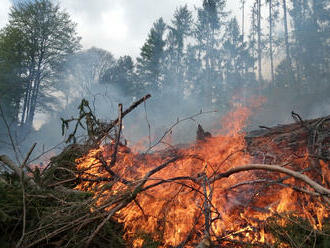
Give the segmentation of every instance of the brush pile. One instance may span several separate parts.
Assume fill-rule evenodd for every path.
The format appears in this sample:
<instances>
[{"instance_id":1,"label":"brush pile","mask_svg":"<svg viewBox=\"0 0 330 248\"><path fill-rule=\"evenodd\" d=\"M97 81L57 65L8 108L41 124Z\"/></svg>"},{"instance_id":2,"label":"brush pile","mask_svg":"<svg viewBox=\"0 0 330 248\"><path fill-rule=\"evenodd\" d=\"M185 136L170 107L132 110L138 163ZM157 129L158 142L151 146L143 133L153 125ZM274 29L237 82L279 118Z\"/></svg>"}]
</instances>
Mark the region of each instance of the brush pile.
<instances>
[{"instance_id":1,"label":"brush pile","mask_svg":"<svg viewBox=\"0 0 330 248\"><path fill-rule=\"evenodd\" d=\"M235 120L235 116L245 116L242 112L234 111L232 122L227 120L226 133L211 134L198 125L196 143L183 147L170 146L165 150L154 152L136 153L129 147L121 136L123 118L151 96L146 95L125 110L119 105L117 119L108 123L100 122L92 112L87 101L83 100L79 108L79 117L63 121L63 133L74 123L72 133L68 135L68 142L72 142L62 153L52 159L45 169L30 168L28 161L34 145L22 163L17 164L5 155L0 156L0 164L3 169L0 176L0 247L200 247L328 247L330 231L329 217L330 197L330 117L305 121L293 112L296 123L272 128L264 127L260 130L245 134L235 125L245 120ZM87 130L87 137L78 144L76 135L79 125Z\"/></svg>"}]
</instances>

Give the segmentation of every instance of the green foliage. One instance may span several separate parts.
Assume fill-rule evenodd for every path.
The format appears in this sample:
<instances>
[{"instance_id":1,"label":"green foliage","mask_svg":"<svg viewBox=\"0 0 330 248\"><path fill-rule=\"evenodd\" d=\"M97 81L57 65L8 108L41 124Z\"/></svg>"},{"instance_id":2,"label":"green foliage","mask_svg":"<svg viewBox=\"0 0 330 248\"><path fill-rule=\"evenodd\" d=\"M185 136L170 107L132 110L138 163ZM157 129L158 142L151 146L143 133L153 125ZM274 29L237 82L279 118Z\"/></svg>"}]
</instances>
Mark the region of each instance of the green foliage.
<instances>
[{"instance_id":1,"label":"green foliage","mask_svg":"<svg viewBox=\"0 0 330 248\"><path fill-rule=\"evenodd\" d=\"M166 25L161 17L154 24L148 36L148 38L141 50L140 58L137 58L137 70L139 77L140 84L143 88L151 90L159 90L162 85L162 77L163 73L162 62L164 58L164 50L165 42L163 38L166 26Z\"/></svg>"},{"instance_id":2,"label":"green foliage","mask_svg":"<svg viewBox=\"0 0 330 248\"><path fill-rule=\"evenodd\" d=\"M1 104L6 107L5 110L7 118L17 121L20 100L23 94L24 78L21 77L25 57L24 52L24 42L17 42L22 40L22 35L17 29L13 28L5 28L0 33L0 86Z\"/></svg>"},{"instance_id":3,"label":"green foliage","mask_svg":"<svg viewBox=\"0 0 330 248\"><path fill-rule=\"evenodd\" d=\"M80 145L72 145L67 147L61 154L51 159L51 163L47 167L42 173L38 170L34 170L31 175L36 185L31 184L24 186L25 196L26 226L22 247L56 247L67 247L74 248L83 246L91 234L104 219L106 213L98 211L91 212L91 208L96 208L95 201L92 193L73 190L77 185L75 166L74 162L76 158L80 157L88 151L88 147ZM23 188L19 179L16 175L3 172L0 175L0 243L1 247L14 247L22 236L23 222L23 199L22 192ZM108 221L103 227L93 240L89 247L111 247L120 248L127 247L123 239L123 226L113 221Z\"/></svg>"},{"instance_id":4,"label":"green foliage","mask_svg":"<svg viewBox=\"0 0 330 248\"><path fill-rule=\"evenodd\" d=\"M226 27L226 31L224 39L223 48L223 56L224 80L227 84L226 91L222 90L218 97L226 98L227 97L226 101L231 101L230 97L238 91L243 88L247 85L249 70L253 69L254 59L249 53L246 42L243 42L242 36L240 32L239 26L236 18L232 18Z\"/></svg>"},{"instance_id":5,"label":"green foliage","mask_svg":"<svg viewBox=\"0 0 330 248\"><path fill-rule=\"evenodd\" d=\"M104 129L103 123L100 122L95 116L89 105L89 103L86 99L82 99L81 103L78 108L79 110L79 115L77 118L71 117L73 118L64 120L66 119L61 118L62 122L62 135L64 136L69 129L69 124L73 122L75 122L74 128L72 132L68 136L66 143L70 143L71 142L76 143L76 137L79 125L82 129L88 130L87 131L87 133L90 141L94 141L100 136L98 135L103 135L103 133L101 134L103 127ZM85 122L85 126L83 122L83 120Z\"/></svg>"},{"instance_id":6,"label":"green foliage","mask_svg":"<svg viewBox=\"0 0 330 248\"><path fill-rule=\"evenodd\" d=\"M275 216L271 218L267 219L266 226L266 230L270 232L274 236L275 240L275 247L283 247L283 243L291 247L302 247L311 248L315 247L324 248L329 247L330 243L330 223L328 219L324 221L325 225L324 225L322 230L315 230L311 225L308 220L291 214L288 214L280 216ZM285 225L280 224L284 217Z\"/></svg>"},{"instance_id":7,"label":"green foliage","mask_svg":"<svg viewBox=\"0 0 330 248\"><path fill-rule=\"evenodd\" d=\"M134 66L133 59L129 56L124 56L119 58L113 66L106 71L105 72L100 79L100 82L103 83L110 84L114 86L119 89L122 94L127 95L133 95L135 94L136 86L135 79L136 81L136 75L134 71Z\"/></svg>"},{"instance_id":8,"label":"green foliage","mask_svg":"<svg viewBox=\"0 0 330 248\"><path fill-rule=\"evenodd\" d=\"M329 83L329 52L330 46L329 42L330 18L329 1L322 0L320 1L309 1L295 0L291 2L293 5L290 14L292 18L294 27L293 29L293 33L295 41L292 45L292 52L295 63L294 73L297 80L297 83L303 91L312 91L318 87L322 87Z\"/></svg>"},{"instance_id":9,"label":"green foliage","mask_svg":"<svg viewBox=\"0 0 330 248\"><path fill-rule=\"evenodd\" d=\"M141 233L137 233L134 238L137 239L142 239L143 241L142 248L157 248L161 246L162 244L162 243L153 239L152 235L144 232L139 232Z\"/></svg>"},{"instance_id":10,"label":"green foliage","mask_svg":"<svg viewBox=\"0 0 330 248\"><path fill-rule=\"evenodd\" d=\"M7 86L17 82L19 87L15 87L13 91L19 92L16 102L23 102L22 109L15 108L16 116L21 113L20 117L22 124L27 124L31 126L34 118L35 112L38 106L48 105L44 94L51 86L50 82L56 77L57 73L69 54L71 54L80 48L79 42L80 40L75 31L75 25L70 19L69 15L65 12L60 10L59 5L54 5L52 1L48 0L38 0L34 1L20 1L15 3L11 9L9 15L9 22L4 29L2 33L2 46L0 46L0 62L1 60L0 70L7 70L7 79L3 84ZM42 95L43 102L40 101ZM24 91L24 97L21 95ZM7 54L13 53L12 56Z\"/></svg>"},{"instance_id":11,"label":"green foliage","mask_svg":"<svg viewBox=\"0 0 330 248\"><path fill-rule=\"evenodd\" d=\"M80 98L86 94L86 90L91 90L98 82L103 82L103 78L106 73L112 68L116 65L116 61L113 55L109 52L103 49L92 47L92 48L82 51L76 53L69 57L67 61L63 65L59 76L58 81L61 87L57 87L63 92L64 95L72 100L72 98Z\"/></svg>"},{"instance_id":12,"label":"green foliage","mask_svg":"<svg viewBox=\"0 0 330 248\"><path fill-rule=\"evenodd\" d=\"M174 92L177 96L178 100L179 99L184 97L185 81L185 72L186 74L185 59L188 57L184 50L185 43L187 38L192 35L192 13L188 9L186 4L185 6L178 8L175 12L172 20L171 21L172 25L168 25L168 32L166 40L167 46L165 53L165 63L164 61L166 67L165 71L164 86L173 88Z\"/></svg>"}]
</instances>

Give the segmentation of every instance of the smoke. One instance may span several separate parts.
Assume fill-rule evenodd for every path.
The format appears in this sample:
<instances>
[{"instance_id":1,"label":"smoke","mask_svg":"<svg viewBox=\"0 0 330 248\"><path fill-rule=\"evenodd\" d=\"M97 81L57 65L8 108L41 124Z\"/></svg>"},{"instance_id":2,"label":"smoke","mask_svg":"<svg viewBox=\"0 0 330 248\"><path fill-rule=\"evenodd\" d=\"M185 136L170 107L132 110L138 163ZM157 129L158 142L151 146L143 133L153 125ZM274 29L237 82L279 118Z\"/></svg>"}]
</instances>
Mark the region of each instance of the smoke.
<instances>
[{"instance_id":1,"label":"smoke","mask_svg":"<svg viewBox=\"0 0 330 248\"><path fill-rule=\"evenodd\" d=\"M203 109L203 106L199 98L190 97L182 98L182 95L173 87L163 87L161 93L155 90L144 93L149 93L153 96L144 103L139 106L125 117L123 121L124 126L123 133L124 138L128 140L129 144L143 143L147 147L151 144L157 143L167 130L174 125L166 140L172 144L189 143L195 140L197 127L199 123L207 130L215 126L214 122L219 120L220 116L220 112L214 112L214 108ZM68 119L78 116L78 106L83 98L89 101L91 107L97 118L103 121L108 121L116 119L118 115L118 104L122 103L124 109L128 108L133 102L144 95L133 97L123 93L121 89L115 85L111 84L101 84L93 80L90 85L86 85L82 86L80 78L72 77L71 73L64 80L66 85L65 89L66 93L58 93L59 105L56 106L56 111L50 112L43 115L43 121L48 120L35 132L33 132L28 140L37 140L38 144L46 149L58 143L63 143L64 138L61 133L61 122L60 118ZM86 134L86 130L80 128L77 136ZM68 71L74 71L76 65L72 64ZM40 118L35 122L40 123ZM196 116L193 118L187 118L192 116Z\"/></svg>"},{"instance_id":2,"label":"smoke","mask_svg":"<svg viewBox=\"0 0 330 248\"><path fill-rule=\"evenodd\" d=\"M253 66L246 71L243 79L235 78L237 71L233 74L233 81L229 76L220 82L214 81L211 86L201 86L207 88L203 94L193 93L194 89L184 84L186 89L181 91L175 84L162 85L160 89L143 92L153 95L150 99L125 117L123 135L132 145L142 141L147 146L158 142L163 135L174 125L173 129L169 130L166 142L173 144L189 143L195 140L197 125L201 124L205 130L215 130L221 128L220 118L235 105L231 100L235 95L237 103L243 105L260 95L265 97L266 101L261 105L249 119L247 131L255 129L260 125L271 126L292 123L291 110L301 115L304 120L329 115L330 111L330 100L328 96L330 91L330 86L325 87L315 83L315 87L321 90L316 90L311 87L306 87L298 82L295 87L284 80L287 72L284 62L281 73L278 69L285 56L283 51L277 54L278 64L276 77L280 78L275 82L264 81L258 82L255 78ZM37 151L42 152L57 144L61 144L60 148L66 146L61 130L61 118L68 119L78 115L78 106L83 98L88 100L96 116L102 120L109 121L117 118L117 109L118 103L123 103L124 109L144 94L134 96L124 91L120 85L99 83L101 75L116 62L111 53L101 49L92 48L74 55L64 66L64 70L55 84L57 89L53 96L57 101L53 106L53 110L40 112L36 117L35 124L36 130L16 143L23 147L22 152L26 151L33 142L38 142ZM196 75L196 84L210 83L211 80L203 80L198 77L205 74ZM199 64L191 65L192 71L201 69L205 60ZM205 96L209 94L218 94L217 99L223 102L213 102L212 96ZM225 63L233 58L227 57L218 63ZM319 80L327 84L327 79L320 76ZM80 129L77 135L83 135L86 130ZM204 104L207 98L213 104ZM165 76L168 78L175 78L174 74ZM263 70L268 70L268 66L263 66ZM269 78L264 71L264 78ZM218 78L224 77L217 74ZM218 111L210 113L203 112Z\"/></svg>"}]
</instances>

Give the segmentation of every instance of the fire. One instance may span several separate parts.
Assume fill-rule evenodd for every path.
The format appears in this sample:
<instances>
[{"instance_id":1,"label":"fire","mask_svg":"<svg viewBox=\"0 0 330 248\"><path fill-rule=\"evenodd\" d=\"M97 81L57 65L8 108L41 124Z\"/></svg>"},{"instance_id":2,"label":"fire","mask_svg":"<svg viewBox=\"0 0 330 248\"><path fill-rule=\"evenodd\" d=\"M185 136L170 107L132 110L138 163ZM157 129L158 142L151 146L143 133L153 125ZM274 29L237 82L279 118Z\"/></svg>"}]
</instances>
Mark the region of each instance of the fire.
<instances>
[{"instance_id":1,"label":"fire","mask_svg":"<svg viewBox=\"0 0 330 248\"><path fill-rule=\"evenodd\" d=\"M300 194L296 191L283 185L293 184L310 189L304 185L283 174L263 172L242 172L221 180L211 181L214 176L237 166L252 163L255 158L251 157L246 148L245 134L242 130L251 112L249 108L239 107L224 118L222 124L223 128L215 136L187 147L171 151L148 154L140 154L131 150L124 146L119 147L116 164L111 168L112 175L110 176L105 164L110 164L113 151L113 144L89 151L87 155L77 160L77 168L82 172L79 176L82 180L77 189L95 192L99 205L106 204L111 197L123 197L127 194L131 194L133 189L149 171L165 162L172 156L181 157L152 175L144 184L145 190L125 207L118 211L115 217L117 221L123 223L125 228L125 238L131 240L133 247L141 247L145 240L136 234L143 233L152 235L153 239L158 240L162 243L161 247L177 246L184 243L184 247L191 247L210 234L211 241L218 241L224 244L230 240L254 243L273 243L272 235L266 233L263 224L269 217L286 212L290 212L308 219L315 229L321 229L323 220L329 216L327 209L319 202L311 200L311 196ZM292 168L305 169L308 163L308 154L293 161L291 157ZM259 141L264 142L265 146L272 146L274 153L281 152L279 147L267 141ZM322 160L321 165L324 176L329 176L326 163ZM257 183L260 178L265 178L269 181L281 180L278 183ZM237 187L237 185L245 181L257 182Z\"/></svg>"}]
</instances>

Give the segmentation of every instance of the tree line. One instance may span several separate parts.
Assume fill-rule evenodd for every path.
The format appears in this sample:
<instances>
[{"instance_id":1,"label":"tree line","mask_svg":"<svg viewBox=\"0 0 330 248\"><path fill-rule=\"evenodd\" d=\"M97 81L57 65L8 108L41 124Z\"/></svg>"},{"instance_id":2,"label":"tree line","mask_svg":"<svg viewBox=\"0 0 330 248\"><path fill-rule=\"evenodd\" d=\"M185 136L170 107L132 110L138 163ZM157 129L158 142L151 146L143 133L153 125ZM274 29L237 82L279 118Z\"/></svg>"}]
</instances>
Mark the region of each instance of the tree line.
<instances>
[{"instance_id":1,"label":"tree line","mask_svg":"<svg viewBox=\"0 0 330 248\"><path fill-rule=\"evenodd\" d=\"M38 0L34 1L18 1L10 8L8 24L0 31L0 102L5 116L15 128L27 130L32 128L36 112L50 110L69 103L71 98L88 93L88 89L94 85L103 86L110 85L116 88L121 96L135 98L151 92L159 99L172 98L171 102L174 106L190 99L197 99L204 108L213 107L226 109L233 95L238 94L243 102L253 93L265 95L274 100L283 97L303 98L307 95L320 95L326 97L330 90L329 84L330 72L330 0L254 0L251 10L246 7L247 1L241 0L242 22L226 10L226 0L201 0L201 6L192 11L186 6L178 7L169 23L165 23L162 17L155 21L136 59L128 55L116 58L108 51L98 48L81 50L80 39L76 31L76 25L70 18L69 14L49 0ZM58 103L60 97L67 100ZM244 30L247 25L251 30Z\"/></svg>"}]
</instances>

